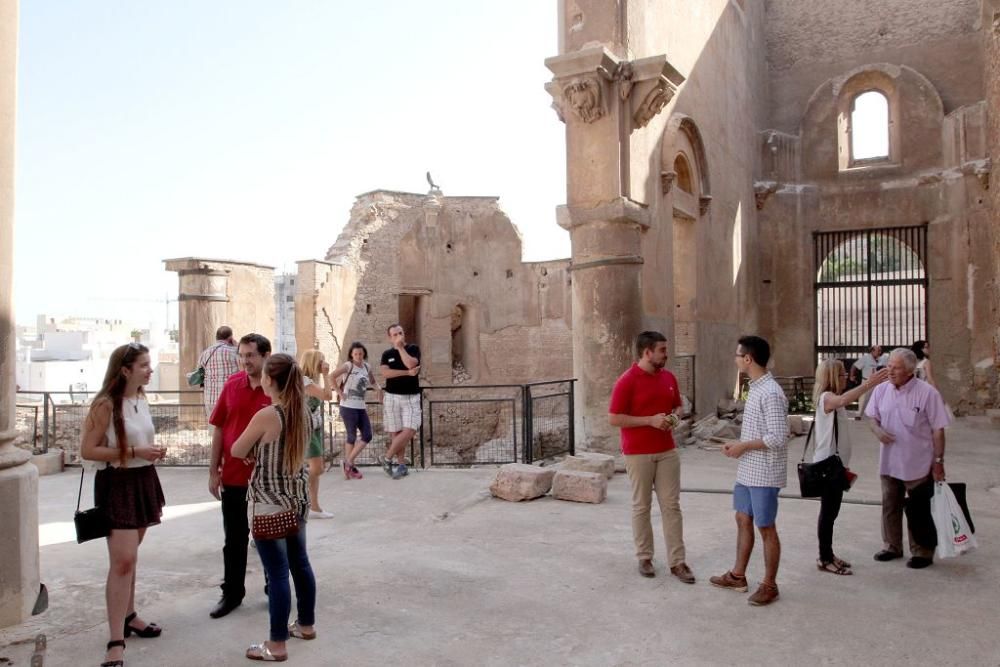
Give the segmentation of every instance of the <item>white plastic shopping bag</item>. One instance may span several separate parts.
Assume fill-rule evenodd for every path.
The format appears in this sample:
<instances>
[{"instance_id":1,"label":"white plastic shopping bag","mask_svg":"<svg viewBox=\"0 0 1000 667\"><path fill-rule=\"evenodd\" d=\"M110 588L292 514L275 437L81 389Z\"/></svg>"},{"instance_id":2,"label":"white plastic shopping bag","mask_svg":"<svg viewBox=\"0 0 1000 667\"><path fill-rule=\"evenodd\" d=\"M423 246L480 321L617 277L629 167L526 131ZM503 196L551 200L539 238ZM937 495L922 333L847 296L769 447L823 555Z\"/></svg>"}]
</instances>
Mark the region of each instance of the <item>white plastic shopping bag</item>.
<instances>
[{"instance_id":1,"label":"white plastic shopping bag","mask_svg":"<svg viewBox=\"0 0 1000 667\"><path fill-rule=\"evenodd\" d=\"M939 558L946 558L953 557L970 552L976 548L977 542L969 527L962 510L950 487L945 482L936 482L934 495L931 501L931 512L936 528L938 541L937 554Z\"/></svg>"}]
</instances>

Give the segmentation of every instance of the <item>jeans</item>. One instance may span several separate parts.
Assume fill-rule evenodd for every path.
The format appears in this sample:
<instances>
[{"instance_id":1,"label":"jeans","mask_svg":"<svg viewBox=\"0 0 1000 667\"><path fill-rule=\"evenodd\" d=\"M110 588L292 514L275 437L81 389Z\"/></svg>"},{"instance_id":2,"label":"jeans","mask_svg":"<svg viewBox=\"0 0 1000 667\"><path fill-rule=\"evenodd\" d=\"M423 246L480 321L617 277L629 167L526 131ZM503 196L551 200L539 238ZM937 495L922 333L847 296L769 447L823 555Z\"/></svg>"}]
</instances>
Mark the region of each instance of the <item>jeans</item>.
<instances>
[{"instance_id":1,"label":"jeans","mask_svg":"<svg viewBox=\"0 0 1000 667\"><path fill-rule=\"evenodd\" d=\"M639 560L652 559L654 552L654 540L651 522L651 511L652 495L655 491L661 515L663 533L668 551L668 566L673 567L685 562L686 556L683 534L683 522L679 499L680 487L680 459L676 448L668 451L654 454L625 455L626 468L632 489L632 526L636 555Z\"/></svg>"},{"instance_id":2,"label":"jeans","mask_svg":"<svg viewBox=\"0 0 1000 667\"><path fill-rule=\"evenodd\" d=\"M821 503L817 530L819 545L819 559L825 563L831 562L834 557L832 543L834 523L838 516L841 508L844 491L835 484L826 489L819 499Z\"/></svg>"},{"instance_id":3,"label":"jeans","mask_svg":"<svg viewBox=\"0 0 1000 667\"><path fill-rule=\"evenodd\" d=\"M223 550L224 564L224 579L221 587L224 598L232 602L241 602L245 595L245 580L249 539L249 529L247 517L247 487L235 486L223 486L221 493L222 509L225 537Z\"/></svg>"},{"instance_id":4,"label":"jeans","mask_svg":"<svg viewBox=\"0 0 1000 667\"><path fill-rule=\"evenodd\" d=\"M270 620L270 641L285 642L289 639L288 624L291 607L291 596L289 582L289 571L294 583L296 596L297 620L300 625L307 626L314 625L315 619L316 584L306 549L306 522L300 518L298 535L286 538L273 540L255 540L259 556L269 583L269 594L268 601Z\"/></svg>"}]
</instances>

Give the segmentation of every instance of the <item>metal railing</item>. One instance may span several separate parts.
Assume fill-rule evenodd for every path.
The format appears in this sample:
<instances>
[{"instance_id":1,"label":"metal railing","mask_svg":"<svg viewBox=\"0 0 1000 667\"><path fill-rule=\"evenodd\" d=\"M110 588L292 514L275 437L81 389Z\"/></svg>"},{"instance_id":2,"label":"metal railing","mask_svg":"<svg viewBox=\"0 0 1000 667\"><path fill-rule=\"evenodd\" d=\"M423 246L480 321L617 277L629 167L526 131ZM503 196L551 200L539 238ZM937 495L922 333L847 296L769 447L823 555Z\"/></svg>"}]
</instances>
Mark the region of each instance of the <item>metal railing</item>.
<instances>
[{"instance_id":1,"label":"metal railing","mask_svg":"<svg viewBox=\"0 0 1000 667\"><path fill-rule=\"evenodd\" d=\"M575 453L574 404L575 380L552 381L531 383L524 385L525 426L523 462L530 463L534 461L559 455Z\"/></svg>"},{"instance_id":2,"label":"metal railing","mask_svg":"<svg viewBox=\"0 0 1000 667\"><path fill-rule=\"evenodd\" d=\"M458 385L421 388L422 424L409 446L409 460L420 467L529 462L575 452L574 407L574 378L517 385ZM78 464L82 433L93 396L67 392L18 392L17 397L17 427L24 442L30 443L34 453L43 453L54 447L64 450L66 463ZM155 443L168 451L160 465L181 466L208 466L211 458L212 427L208 424L200 390L150 392L147 396L155 430ZM347 433L336 402L326 402L323 412L324 459L331 465L342 459ZM357 459L357 465L375 465L390 443L384 428L382 403L372 400L365 401L374 437Z\"/></svg>"},{"instance_id":3,"label":"metal railing","mask_svg":"<svg viewBox=\"0 0 1000 667\"><path fill-rule=\"evenodd\" d=\"M209 465L211 450L211 427L208 423L200 390L148 392L147 397L155 431L155 444L166 449L168 453L160 465L185 466ZM18 426L24 438L30 437L35 453L45 453L51 448L63 449L68 464L79 463L79 448L84 425L93 395L82 395L78 392L18 392L17 397Z\"/></svg>"}]
</instances>

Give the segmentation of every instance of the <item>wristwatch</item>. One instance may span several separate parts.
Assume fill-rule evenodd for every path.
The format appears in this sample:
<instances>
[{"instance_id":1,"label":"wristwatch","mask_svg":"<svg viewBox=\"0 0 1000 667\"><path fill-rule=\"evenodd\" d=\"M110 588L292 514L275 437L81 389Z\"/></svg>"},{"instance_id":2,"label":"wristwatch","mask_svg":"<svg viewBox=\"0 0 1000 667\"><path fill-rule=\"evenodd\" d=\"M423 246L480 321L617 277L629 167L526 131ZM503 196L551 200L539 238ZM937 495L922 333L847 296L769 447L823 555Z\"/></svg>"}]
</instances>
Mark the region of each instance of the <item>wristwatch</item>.
<instances>
[{"instance_id":1,"label":"wristwatch","mask_svg":"<svg viewBox=\"0 0 1000 667\"><path fill-rule=\"evenodd\" d=\"M943 456L939 456L934 458L934 463L941 464L943 464L944 460Z\"/></svg>"}]
</instances>

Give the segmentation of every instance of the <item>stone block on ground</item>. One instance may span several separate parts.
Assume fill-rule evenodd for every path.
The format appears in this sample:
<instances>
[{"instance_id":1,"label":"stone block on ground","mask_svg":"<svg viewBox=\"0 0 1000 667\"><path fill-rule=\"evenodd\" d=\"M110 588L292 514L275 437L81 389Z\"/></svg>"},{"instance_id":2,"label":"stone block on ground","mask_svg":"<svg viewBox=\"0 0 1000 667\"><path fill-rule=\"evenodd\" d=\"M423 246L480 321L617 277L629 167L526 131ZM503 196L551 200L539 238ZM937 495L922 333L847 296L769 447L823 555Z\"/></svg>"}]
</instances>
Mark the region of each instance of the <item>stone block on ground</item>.
<instances>
[{"instance_id":1,"label":"stone block on ground","mask_svg":"<svg viewBox=\"0 0 1000 667\"><path fill-rule=\"evenodd\" d=\"M606 478L611 479L615 473L615 458L610 455L593 452L584 452L574 455L569 455L564 458L561 464L561 469L579 471L592 472L603 474Z\"/></svg>"},{"instance_id":2,"label":"stone block on ground","mask_svg":"<svg viewBox=\"0 0 1000 667\"><path fill-rule=\"evenodd\" d=\"M45 453L33 455L31 461L38 469L39 476L63 473L64 467L64 454L62 449L54 448Z\"/></svg>"},{"instance_id":3,"label":"stone block on ground","mask_svg":"<svg viewBox=\"0 0 1000 667\"><path fill-rule=\"evenodd\" d=\"M802 415L787 415L787 421L790 434L794 436L804 435L807 431L808 425L804 420Z\"/></svg>"},{"instance_id":4,"label":"stone block on ground","mask_svg":"<svg viewBox=\"0 0 1000 667\"><path fill-rule=\"evenodd\" d=\"M599 473L561 469L556 472L552 482L552 494L556 499L586 503L602 503L607 497L608 478L604 475Z\"/></svg>"},{"instance_id":5,"label":"stone block on ground","mask_svg":"<svg viewBox=\"0 0 1000 667\"><path fill-rule=\"evenodd\" d=\"M491 484L490 489L492 495L503 500L514 501L530 500L546 495L552 487L556 470L552 468L543 468L527 464L517 463L512 463L501 466L494 480Z\"/></svg>"}]
</instances>

